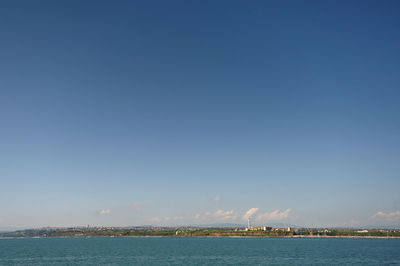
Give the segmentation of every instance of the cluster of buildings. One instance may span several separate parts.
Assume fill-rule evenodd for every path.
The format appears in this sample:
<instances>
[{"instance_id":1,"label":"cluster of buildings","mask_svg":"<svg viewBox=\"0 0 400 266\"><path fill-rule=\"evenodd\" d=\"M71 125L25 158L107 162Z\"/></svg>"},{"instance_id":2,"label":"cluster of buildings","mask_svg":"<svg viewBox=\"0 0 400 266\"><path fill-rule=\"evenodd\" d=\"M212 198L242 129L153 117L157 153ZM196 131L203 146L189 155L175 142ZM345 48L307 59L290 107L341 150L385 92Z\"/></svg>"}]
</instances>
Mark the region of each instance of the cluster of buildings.
<instances>
[{"instance_id":1,"label":"cluster of buildings","mask_svg":"<svg viewBox=\"0 0 400 266\"><path fill-rule=\"evenodd\" d=\"M274 228L267 226L261 226L257 227L255 226L251 226L250 220L250 216L248 219L248 225L246 229L245 227L245 231L278 231L291 232L293 231L291 227L283 228Z\"/></svg>"},{"instance_id":2,"label":"cluster of buildings","mask_svg":"<svg viewBox=\"0 0 400 266\"><path fill-rule=\"evenodd\" d=\"M245 231L276 231L291 232L293 231L291 227L283 228L274 228L267 226L265 226L255 227L252 226L250 227L245 228Z\"/></svg>"}]
</instances>

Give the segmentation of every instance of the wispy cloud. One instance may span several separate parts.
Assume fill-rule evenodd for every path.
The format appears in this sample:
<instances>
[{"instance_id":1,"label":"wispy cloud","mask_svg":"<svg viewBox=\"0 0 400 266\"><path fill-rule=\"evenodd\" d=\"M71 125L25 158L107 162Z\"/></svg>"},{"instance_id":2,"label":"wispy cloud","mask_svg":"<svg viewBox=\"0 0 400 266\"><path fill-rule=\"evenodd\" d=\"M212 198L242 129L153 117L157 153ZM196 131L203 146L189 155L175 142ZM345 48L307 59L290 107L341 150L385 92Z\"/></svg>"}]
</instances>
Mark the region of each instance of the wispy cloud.
<instances>
[{"instance_id":1,"label":"wispy cloud","mask_svg":"<svg viewBox=\"0 0 400 266\"><path fill-rule=\"evenodd\" d=\"M371 218L374 219L385 222L393 223L394 222L399 222L400 224L400 211L393 211L395 212L386 213L382 212L378 212L374 214Z\"/></svg>"},{"instance_id":2,"label":"wispy cloud","mask_svg":"<svg viewBox=\"0 0 400 266\"><path fill-rule=\"evenodd\" d=\"M183 217L181 216L175 216L173 217L164 217L164 221L178 221L183 219Z\"/></svg>"},{"instance_id":3,"label":"wispy cloud","mask_svg":"<svg viewBox=\"0 0 400 266\"><path fill-rule=\"evenodd\" d=\"M237 219L237 212L233 210L228 211L220 210L222 209L218 210L214 213L208 212L206 212L202 214L196 214L194 217L195 220L200 221L207 221L211 220L224 221L232 221Z\"/></svg>"},{"instance_id":4,"label":"wispy cloud","mask_svg":"<svg viewBox=\"0 0 400 266\"><path fill-rule=\"evenodd\" d=\"M104 210L100 210L99 213L101 215L107 215L111 213L111 210L109 209L102 209Z\"/></svg>"},{"instance_id":5,"label":"wispy cloud","mask_svg":"<svg viewBox=\"0 0 400 266\"><path fill-rule=\"evenodd\" d=\"M194 216L195 220L206 220L210 219L211 215L212 215L211 212L206 212L203 214L197 214Z\"/></svg>"},{"instance_id":6,"label":"wispy cloud","mask_svg":"<svg viewBox=\"0 0 400 266\"><path fill-rule=\"evenodd\" d=\"M149 222L154 223L159 223L163 220L159 217L151 217L153 218L148 219Z\"/></svg>"},{"instance_id":7,"label":"wispy cloud","mask_svg":"<svg viewBox=\"0 0 400 266\"><path fill-rule=\"evenodd\" d=\"M237 218L237 214L234 210L226 211L221 210L217 210L214 215L215 218L219 220L236 220Z\"/></svg>"},{"instance_id":8,"label":"wispy cloud","mask_svg":"<svg viewBox=\"0 0 400 266\"><path fill-rule=\"evenodd\" d=\"M259 208L252 208L248 210L242 218L243 220L247 220L249 218L257 212L258 212Z\"/></svg>"},{"instance_id":9,"label":"wispy cloud","mask_svg":"<svg viewBox=\"0 0 400 266\"><path fill-rule=\"evenodd\" d=\"M134 203L130 206L136 211L142 211L143 208L143 204L139 203Z\"/></svg>"},{"instance_id":10,"label":"wispy cloud","mask_svg":"<svg viewBox=\"0 0 400 266\"><path fill-rule=\"evenodd\" d=\"M285 209L287 210L283 211L276 210L272 212L268 212L260 214L257 216L256 221L260 222L273 221L279 221L288 219L290 215L291 209Z\"/></svg>"},{"instance_id":11,"label":"wispy cloud","mask_svg":"<svg viewBox=\"0 0 400 266\"><path fill-rule=\"evenodd\" d=\"M217 195L211 199L213 200L211 201L218 202L221 200L221 199L219 195Z\"/></svg>"},{"instance_id":12,"label":"wispy cloud","mask_svg":"<svg viewBox=\"0 0 400 266\"><path fill-rule=\"evenodd\" d=\"M182 220L185 217L179 216L175 216L171 217L167 216L168 217L159 218L161 217L155 217L151 218L148 220L149 222L157 224L164 223L174 222Z\"/></svg>"}]
</instances>

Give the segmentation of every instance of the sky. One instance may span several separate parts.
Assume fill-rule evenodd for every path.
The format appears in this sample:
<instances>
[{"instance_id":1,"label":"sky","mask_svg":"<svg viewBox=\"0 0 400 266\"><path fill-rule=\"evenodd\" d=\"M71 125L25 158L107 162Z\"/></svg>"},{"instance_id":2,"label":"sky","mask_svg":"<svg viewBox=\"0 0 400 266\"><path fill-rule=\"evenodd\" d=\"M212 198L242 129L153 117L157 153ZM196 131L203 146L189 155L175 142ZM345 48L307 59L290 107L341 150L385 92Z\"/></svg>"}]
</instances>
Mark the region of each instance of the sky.
<instances>
[{"instance_id":1,"label":"sky","mask_svg":"<svg viewBox=\"0 0 400 266\"><path fill-rule=\"evenodd\" d=\"M161 225L187 225L224 223L247 224L248 216L255 224L266 225L280 223L302 226L400 226L400 15L400 3L396 1L173 1L17 1L0 2L0 229L51 226L101 225L106 226Z\"/></svg>"}]
</instances>

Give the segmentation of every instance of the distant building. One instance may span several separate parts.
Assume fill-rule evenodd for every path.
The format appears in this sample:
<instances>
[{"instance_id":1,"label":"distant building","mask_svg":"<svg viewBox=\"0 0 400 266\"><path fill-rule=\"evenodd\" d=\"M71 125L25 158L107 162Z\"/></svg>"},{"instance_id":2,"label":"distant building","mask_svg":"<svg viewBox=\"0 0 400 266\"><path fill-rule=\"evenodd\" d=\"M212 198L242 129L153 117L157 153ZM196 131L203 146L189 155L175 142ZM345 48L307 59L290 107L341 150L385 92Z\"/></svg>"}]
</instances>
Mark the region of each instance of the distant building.
<instances>
[{"instance_id":1,"label":"distant building","mask_svg":"<svg viewBox=\"0 0 400 266\"><path fill-rule=\"evenodd\" d=\"M272 229L272 227L262 226L264 227L250 227L250 229L248 230L253 231L271 231Z\"/></svg>"}]
</instances>

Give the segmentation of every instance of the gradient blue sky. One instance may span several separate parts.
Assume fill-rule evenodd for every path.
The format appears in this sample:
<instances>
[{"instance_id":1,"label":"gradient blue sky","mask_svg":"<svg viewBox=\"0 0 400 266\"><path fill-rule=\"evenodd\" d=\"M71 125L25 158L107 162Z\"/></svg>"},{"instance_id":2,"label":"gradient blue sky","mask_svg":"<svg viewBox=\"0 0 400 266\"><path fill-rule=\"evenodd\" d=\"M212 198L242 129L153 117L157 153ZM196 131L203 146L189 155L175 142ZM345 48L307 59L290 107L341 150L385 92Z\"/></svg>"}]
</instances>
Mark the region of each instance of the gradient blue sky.
<instances>
[{"instance_id":1,"label":"gradient blue sky","mask_svg":"<svg viewBox=\"0 0 400 266\"><path fill-rule=\"evenodd\" d=\"M310 226L360 226L370 224L400 225L400 5L398 1L1 1L0 9L0 228L82 225L196 224L220 222L246 223L242 217L250 208L259 208L252 218L261 224L280 222Z\"/></svg>"}]
</instances>

